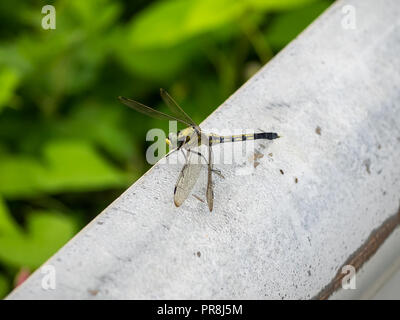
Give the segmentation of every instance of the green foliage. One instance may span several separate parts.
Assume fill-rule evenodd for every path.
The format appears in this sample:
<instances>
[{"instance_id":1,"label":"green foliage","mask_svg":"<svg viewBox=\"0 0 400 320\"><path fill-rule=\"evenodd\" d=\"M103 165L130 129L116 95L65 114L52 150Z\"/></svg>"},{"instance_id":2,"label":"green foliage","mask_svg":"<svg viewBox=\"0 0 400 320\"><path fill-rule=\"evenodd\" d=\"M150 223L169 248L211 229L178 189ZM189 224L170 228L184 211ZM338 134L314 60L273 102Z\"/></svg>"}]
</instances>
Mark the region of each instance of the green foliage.
<instances>
[{"instance_id":1,"label":"green foliage","mask_svg":"<svg viewBox=\"0 0 400 320\"><path fill-rule=\"evenodd\" d=\"M17 267L22 266L32 268L36 268L53 254L59 248L69 240L76 230L76 225L72 219L59 213L40 210L30 212L27 216L26 231L18 226L10 215L4 203L0 203L0 260L8 265Z\"/></svg>"},{"instance_id":2,"label":"green foliage","mask_svg":"<svg viewBox=\"0 0 400 320\"><path fill-rule=\"evenodd\" d=\"M290 41L297 36L299 30L306 28L313 20L331 4L331 1L327 0L322 0L288 12L283 13L276 18L267 29L265 33L267 40L273 48L278 50L284 47Z\"/></svg>"},{"instance_id":3,"label":"green foliage","mask_svg":"<svg viewBox=\"0 0 400 320\"><path fill-rule=\"evenodd\" d=\"M60 192L82 191L117 187L126 185L127 181L122 172L114 168L101 157L92 146L84 142L78 141L64 141L55 141L44 146L43 152L43 156L37 159L31 156L10 156L2 158L0 165L0 193L9 198L19 198L36 196L42 193L47 193L52 194Z\"/></svg>"},{"instance_id":4,"label":"green foliage","mask_svg":"<svg viewBox=\"0 0 400 320\"><path fill-rule=\"evenodd\" d=\"M6 105L10 100L13 96L13 94L18 84L19 78L17 73L13 69L5 67L3 67L0 71L0 88L3 88L0 92L0 109Z\"/></svg>"},{"instance_id":5,"label":"green foliage","mask_svg":"<svg viewBox=\"0 0 400 320\"><path fill-rule=\"evenodd\" d=\"M305 6L311 3L317 2L317 0L267 0L269 1L263 0L250 0L252 6L257 9L280 10L292 10L301 7Z\"/></svg>"},{"instance_id":6,"label":"green foliage","mask_svg":"<svg viewBox=\"0 0 400 320\"><path fill-rule=\"evenodd\" d=\"M233 21L236 18L242 13L245 7L245 2L240 1L220 0L208 0L198 1L175 0L173 1L163 1L157 2L150 6L140 14L137 18L133 20L128 30L128 36L130 40L130 44L133 48L144 49L170 47L208 31L211 31ZM145 37L141 36L146 33Z\"/></svg>"},{"instance_id":7,"label":"green foliage","mask_svg":"<svg viewBox=\"0 0 400 320\"><path fill-rule=\"evenodd\" d=\"M146 147L145 136L148 129L158 127L168 130L168 123L140 115L118 103L117 96L125 95L155 107L164 108L158 95L159 87L165 87L195 120L200 122L250 76L257 67L262 65L305 27L330 4L331 0L162 0L158 1L60 0L50 2L56 7L56 30L44 30L41 26L41 7L49 3L44 1L26 2L9 0L0 2L0 297L7 293L17 272L23 268L35 269L63 245L74 233L103 208L149 167L144 158Z\"/></svg>"},{"instance_id":8,"label":"green foliage","mask_svg":"<svg viewBox=\"0 0 400 320\"><path fill-rule=\"evenodd\" d=\"M0 297L4 297L7 294L9 290L9 286L8 281L5 275L1 274L0 275Z\"/></svg>"}]
</instances>

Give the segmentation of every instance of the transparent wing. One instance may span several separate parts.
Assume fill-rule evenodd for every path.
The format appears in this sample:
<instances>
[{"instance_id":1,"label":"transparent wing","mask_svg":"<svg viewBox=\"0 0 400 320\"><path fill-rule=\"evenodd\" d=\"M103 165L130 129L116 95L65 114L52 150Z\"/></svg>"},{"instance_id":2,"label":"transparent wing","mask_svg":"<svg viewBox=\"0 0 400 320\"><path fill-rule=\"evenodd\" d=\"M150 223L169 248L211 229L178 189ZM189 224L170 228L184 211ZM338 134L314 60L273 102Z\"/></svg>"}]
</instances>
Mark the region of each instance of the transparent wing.
<instances>
[{"instance_id":1,"label":"transparent wing","mask_svg":"<svg viewBox=\"0 0 400 320\"><path fill-rule=\"evenodd\" d=\"M160 94L164 101L173 113L178 117L183 119L187 122L191 124L191 126L194 126L198 128L198 125L194 122L190 116L186 114L186 113L175 101L168 93L168 92L161 88L160 90Z\"/></svg>"},{"instance_id":2,"label":"transparent wing","mask_svg":"<svg viewBox=\"0 0 400 320\"><path fill-rule=\"evenodd\" d=\"M188 151L185 164L181 171L175 186L174 195L174 204L178 207L183 203L190 194L198 178L202 168L201 155L193 152Z\"/></svg>"},{"instance_id":3,"label":"transparent wing","mask_svg":"<svg viewBox=\"0 0 400 320\"><path fill-rule=\"evenodd\" d=\"M158 119L167 120L173 120L178 121L188 126L192 126L192 123L187 121L184 119L178 118L164 113L147 106L136 101L120 96L119 99L122 103L135 110L144 114Z\"/></svg>"}]
</instances>

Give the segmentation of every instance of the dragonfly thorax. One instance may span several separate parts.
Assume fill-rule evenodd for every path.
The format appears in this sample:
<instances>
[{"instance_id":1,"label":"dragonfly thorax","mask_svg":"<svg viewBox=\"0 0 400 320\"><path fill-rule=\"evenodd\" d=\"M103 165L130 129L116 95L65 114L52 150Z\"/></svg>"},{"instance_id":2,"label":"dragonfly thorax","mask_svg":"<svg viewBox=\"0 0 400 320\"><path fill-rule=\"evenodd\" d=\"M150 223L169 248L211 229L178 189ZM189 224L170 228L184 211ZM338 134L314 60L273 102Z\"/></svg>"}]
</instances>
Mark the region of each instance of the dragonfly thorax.
<instances>
[{"instance_id":1,"label":"dragonfly thorax","mask_svg":"<svg viewBox=\"0 0 400 320\"><path fill-rule=\"evenodd\" d=\"M189 127L182 130L178 131L178 133L171 132L168 136L168 139L166 139L167 144L169 144L174 150L175 148L179 149L183 147L188 148L196 146L198 146L200 143L199 133L193 127Z\"/></svg>"}]
</instances>

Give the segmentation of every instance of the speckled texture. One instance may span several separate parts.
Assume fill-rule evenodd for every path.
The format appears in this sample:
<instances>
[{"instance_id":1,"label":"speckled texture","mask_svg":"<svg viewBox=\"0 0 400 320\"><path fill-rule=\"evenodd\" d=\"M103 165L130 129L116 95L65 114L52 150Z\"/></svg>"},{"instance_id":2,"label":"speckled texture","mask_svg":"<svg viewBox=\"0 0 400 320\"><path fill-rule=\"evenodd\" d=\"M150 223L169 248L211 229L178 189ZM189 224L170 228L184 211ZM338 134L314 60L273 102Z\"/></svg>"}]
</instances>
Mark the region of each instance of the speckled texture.
<instances>
[{"instance_id":1,"label":"speckled texture","mask_svg":"<svg viewBox=\"0 0 400 320\"><path fill-rule=\"evenodd\" d=\"M315 296L334 276L341 265L367 238L371 231L399 209L400 185L400 2L396 0L354 0L337 2L304 32L231 97L202 124L202 128L246 129L251 128L277 132L283 136L279 140L256 142L255 149L264 156L258 159L259 165L253 170L238 175L241 164L219 167L226 179L215 178L214 212L210 213L206 205L193 197L188 199L181 208L174 208L173 188L180 167L157 164L47 262L56 268L56 290L42 290L41 283L43 275L38 271L8 298L15 299L61 299L65 298L80 299L148 299L240 298L247 299L305 299ZM356 30L346 30L341 27L342 6L350 3L356 8L357 26ZM203 176L193 192L204 198L205 181Z\"/></svg>"}]
</instances>

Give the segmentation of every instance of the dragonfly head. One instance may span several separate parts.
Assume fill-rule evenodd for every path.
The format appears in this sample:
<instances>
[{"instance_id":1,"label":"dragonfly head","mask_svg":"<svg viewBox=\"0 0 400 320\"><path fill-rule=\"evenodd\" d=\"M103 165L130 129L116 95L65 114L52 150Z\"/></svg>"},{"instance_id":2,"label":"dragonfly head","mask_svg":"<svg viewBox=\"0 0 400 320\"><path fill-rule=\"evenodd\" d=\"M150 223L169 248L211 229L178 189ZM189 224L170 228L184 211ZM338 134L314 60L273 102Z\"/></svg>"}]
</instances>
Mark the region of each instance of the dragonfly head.
<instances>
[{"instance_id":1,"label":"dragonfly head","mask_svg":"<svg viewBox=\"0 0 400 320\"><path fill-rule=\"evenodd\" d=\"M190 127L185 129L178 131L178 133L171 132L166 140L166 142L171 148L175 149L175 148L179 149L185 144L189 144L195 140L193 137L198 135L194 135L194 131L195 132L193 128Z\"/></svg>"},{"instance_id":2,"label":"dragonfly head","mask_svg":"<svg viewBox=\"0 0 400 320\"><path fill-rule=\"evenodd\" d=\"M169 148L176 149L176 148L180 149L183 144L184 144L186 140L185 139L186 137L181 135L180 132L176 133L174 132L170 132L172 133L169 133L167 140L166 138L166 143L171 147Z\"/></svg>"},{"instance_id":3,"label":"dragonfly head","mask_svg":"<svg viewBox=\"0 0 400 320\"><path fill-rule=\"evenodd\" d=\"M166 137L166 143L171 147L169 148L175 149L177 146L177 134L173 132L172 132L170 133L169 134L167 139Z\"/></svg>"},{"instance_id":4,"label":"dragonfly head","mask_svg":"<svg viewBox=\"0 0 400 320\"><path fill-rule=\"evenodd\" d=\"M169 146L173 149L179 149L186 143L190 140L190 138L185 132L179 131L177 132L179 133L172 132L169 134L167 139L165 139L165 140Z\"/></svg>"}]
</instances>

